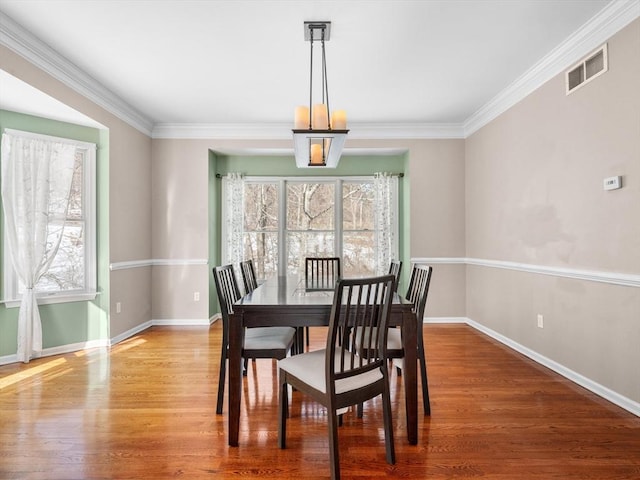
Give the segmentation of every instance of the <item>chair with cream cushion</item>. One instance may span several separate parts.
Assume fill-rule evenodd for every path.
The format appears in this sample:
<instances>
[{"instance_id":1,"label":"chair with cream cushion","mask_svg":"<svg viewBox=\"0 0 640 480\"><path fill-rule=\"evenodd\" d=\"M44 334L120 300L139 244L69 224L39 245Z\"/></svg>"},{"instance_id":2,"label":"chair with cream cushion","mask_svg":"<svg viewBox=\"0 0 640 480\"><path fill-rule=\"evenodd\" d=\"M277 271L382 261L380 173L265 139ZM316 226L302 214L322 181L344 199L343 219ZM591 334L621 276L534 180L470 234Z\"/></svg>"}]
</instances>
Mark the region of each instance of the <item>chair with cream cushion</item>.
<instances>
[{"instance_id":1,"label":"chair with cream cushion","mask_svg":"<svg viewBox=\"0 0 640 480\"><path fill-rule=\"evenodd\" d=\"M390 308L393 293L394 275L386 275L381 277L339 280L335 288L325 349L291 356L278 361L280 382L279 419L278 441L280 448L286 448L286 423L289 416L288 406L289 384L296 390L311 397L325 407L328 413L331 479L340 479L338 436L338 417L346 408L378 396L382 397L383 420L385 433L386 461L391 464L395 463L395 456L387 364L385 354ZM353 329L373 331L379 340L376 344L366 343L367 356L359 355L351 342L352 338L349 332ZM378 438L376 427L372 432L371 438Z\"/></svg>"},{"instance_id":2,"label":"chair with cream cushion","mask_svg":"<svg viewBox=\"0 0 640 480\"><path fill-rule=\"evenodd\" d=\"M213 268L213 273L220 306L223 324L223 336L221 350L220 369L216 413L221 414L224 400L224 390L226 371L226 363L228 358L229 322L233 321L233 305L241 296L232 265L227 265ZM245 329L245 335L242 356L245 359L265 358L284 359L292 346L295 334L295 328L289 327L258 327Z\"/></svg>"},{"instance_id":3,"label":"chair with cream cushion","mask_svg":"<svg viewBox=\"0 0 640 480\"><path fill-rule=\"evenodd\" d=\"M417 348L418 348L417 356L420 368L421 379L423 398L423 406L425 415L430 415L430 404L423 335L423 320L432 272L431 266L417 264L413 266L409 286L405 298L413 303L413 312L415 313L418 324ZM401 365L405 355L402 342L401 328L390 328L388 333L387 346L387 358L400 360L399 364ZM368 342L368 332L358 332L360 335L356 335L355 341L358 342L361 335ZM359 405L357 414L362 415L362 405ZM375 337L371 340L375 341Z\"/></svg>"}]
</instances>

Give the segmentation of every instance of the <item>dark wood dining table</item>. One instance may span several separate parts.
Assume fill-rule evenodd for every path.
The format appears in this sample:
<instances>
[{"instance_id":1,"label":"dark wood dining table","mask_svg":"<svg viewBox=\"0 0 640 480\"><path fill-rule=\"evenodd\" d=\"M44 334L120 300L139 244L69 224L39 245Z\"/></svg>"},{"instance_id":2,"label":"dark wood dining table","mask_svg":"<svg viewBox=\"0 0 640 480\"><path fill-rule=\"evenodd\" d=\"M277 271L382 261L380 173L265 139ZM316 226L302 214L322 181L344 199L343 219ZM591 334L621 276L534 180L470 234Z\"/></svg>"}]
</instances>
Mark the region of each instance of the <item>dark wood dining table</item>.
<instances>
[{"instance_id":1,"label":"dark wood dining table","mask_svg":"<svg viewBox=\"0 0 640 480\"><path fill-rule=\"evenodd\" d=\"M228 442L230 446L238 446L242 388L242 359L241 354L245 327L282 326L302 327L311 326L328 326L333 299L333 291L306 290L302 277L290 275L271 278L234 304L234 311L230 319L229 339ZM401 327L405 354L403 368L403 381L405 392L405 400L407 436L409 444L417 444L418 433L417 370L417 321L412 310L413 304L395 293L391 310L390 325Z\"/></svg>"}]
</instances>

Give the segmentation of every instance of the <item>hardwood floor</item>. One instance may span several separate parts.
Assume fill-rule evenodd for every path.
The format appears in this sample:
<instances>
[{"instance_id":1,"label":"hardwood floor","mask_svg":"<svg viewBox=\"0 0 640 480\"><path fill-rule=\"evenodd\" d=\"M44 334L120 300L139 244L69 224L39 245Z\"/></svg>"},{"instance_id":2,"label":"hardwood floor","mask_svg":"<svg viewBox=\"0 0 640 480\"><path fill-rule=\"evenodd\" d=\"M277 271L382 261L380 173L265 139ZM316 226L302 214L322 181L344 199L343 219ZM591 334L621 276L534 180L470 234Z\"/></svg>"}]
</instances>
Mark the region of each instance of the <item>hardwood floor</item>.
<instances>
[{"instance_id":1,"label":"hardwood floor","mask_svg":"<svg viewBox=\"0 0 640 480\"><path fill-rule=\"evenodd\" d=\"M0 367L0 479L160 479L178 477L189 479L255 477L310 479L329 477L326 419L323 410L295 393L288 428L288 450L277 449L277 390L275 362L263 359L250 366L245 384L239 448L227 447L226 415L215 415L215 408L221 329L216 323L210 328L153 327L111 348L86 351ZM400 376L392 372L392 387L397 464L391 467L385 463L383 431L378 405L366 404L364 420L347 413L340 435L342 475L344 479L385 477L442 479L475 478L520 480L533 479L640 479L640 419L551 372L465 325L427 325L424 329L432 407L430 418L420 413L419 445L408 445L404 431L404 411ZM323 329L313 328L311 339L312 347L323 346Z\"/></svg>"}]
</instances>

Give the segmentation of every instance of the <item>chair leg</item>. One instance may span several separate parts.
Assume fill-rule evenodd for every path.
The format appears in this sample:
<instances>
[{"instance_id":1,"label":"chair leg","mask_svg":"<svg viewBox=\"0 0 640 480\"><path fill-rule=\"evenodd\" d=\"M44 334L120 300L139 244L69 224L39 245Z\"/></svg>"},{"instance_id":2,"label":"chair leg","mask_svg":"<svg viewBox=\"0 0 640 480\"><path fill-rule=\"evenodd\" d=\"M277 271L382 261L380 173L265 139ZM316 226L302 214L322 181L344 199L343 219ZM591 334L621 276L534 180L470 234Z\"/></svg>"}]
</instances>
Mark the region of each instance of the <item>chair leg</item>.
<instances>
[{"instance_id":1,"label":"chair leg","mask_svg":"<svg viewBox=\"0 0 640 480\"><path fill-rule=\"evenodd\" d=\"M424 347L423 340L419 335L418 340L418 358L420 363L421 381L422 385L423 401L424 415L430 415L430 404L428 383L427 376L426 363Z\"/></svg>"},{"instance_id":2,"label":"chair leg","mask_svg":"<svg viewBox=\"0 0 640 480\"><path fill-rule=\"evenodd\" d=\"M306 346L309 347L310 337L310 327L306 326L308 327L305 327L306 339Z\"/></svg>"},{"instance_id":3,"label":"chair leg","mask_svg":"<svg viewBox=\"0 0 640 480\"><path fill-rule=\"evenodd\" d=\"M286 420L288 416L288 385L285 378L286 374L281 371L279 372L280 382L279 402L278 415L278 444L279 448L284 449L286 448Z\"/></svg>"},{"instance_id":4,"label":"chair leg","mask_svg":"<svg viewBox=\"0 0 640 480\"><path fill-rule=\"evenodd\" d=\"M248 359L246 358L244 358L243 365L243 376L247 376L248 366Z\"/></svg>"},{"instance_id":5,"label":"chair leg","mask_svg":"<svg viewBox=\"0 0 640 480\"><path fill-rule=\"evenodd\" d=\"M385 379L383 395L383 418L385 434L385 446L387 463L391 464L395 464L395 451L393 431L391 406L390 395L390 387L387 379Z\"/></svg>"},{"instance_id":6,"label":"chair leg","mask_svg":"<svg viewBox=\"0 0 640 480\"><path fill-rule=\"evenodd\" d=\"M330 460L331 478L333 480L340 480L339 450L338 447L338 419L335 410L329 412L328 420Z\"/></svg>"},{"instance_id":7,"label":"chair leg","mask_svg":"<svg viewBox=\"0 0 640 480\"><path fill-rule=\"evenodd\" d=\"M216 410L216 414L222 414L224 398L224 391L226 371L226 362L227 358L226 351L223 347L221 355L220 364L219 380Z\"/></svg>"}]
</instances>

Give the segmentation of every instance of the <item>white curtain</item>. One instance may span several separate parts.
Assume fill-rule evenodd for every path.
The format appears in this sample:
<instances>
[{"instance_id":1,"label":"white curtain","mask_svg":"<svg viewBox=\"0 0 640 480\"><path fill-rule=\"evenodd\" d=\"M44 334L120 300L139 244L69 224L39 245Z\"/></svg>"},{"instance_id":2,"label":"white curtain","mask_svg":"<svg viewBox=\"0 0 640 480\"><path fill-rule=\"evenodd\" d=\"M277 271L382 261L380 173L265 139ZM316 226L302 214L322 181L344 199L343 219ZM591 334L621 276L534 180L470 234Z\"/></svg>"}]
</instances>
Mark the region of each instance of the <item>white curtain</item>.
<instances>
[{"instance_id":1,"label":"white curtain","mask_svg":"<svg viewBox=\"0 0 640 480\"><path fill-rule=\"evenodd\" d=\"M18 318L17 359L26 363L35 355L39 355L42 349L42 329L34 287L42 275L46 273L58 250L66 217L74 168L76 147L47 137L6 129L2 139L1 155L2 167L2 199L5 218L6 236L13 266L24 287Z\"/></svg>"},{"instance_id":2,"label":"white curtain","mask_svg":"<svg viewBox=\"0 0 640 480\"><path fill-rule=\"evenodd\" d=\"M224 249L222 256L223 263L228 264L239 264L243 259L243 233L244 211L244 180L241 173L229 173L223 179L224 212L223 237L222 241Z\"/></svg>"},{"instance_id":3,"label":"white curtain","mask_svg":"<svg viewBox=\"0 0 640 480\"><path fill-rule=\"evenodd\" d=\"M376 273L380 275L388 273L391 260L398 259L397 234L397 176L384 172L374 174L375 205L376 257Z\"/></svg>"}]
</instances>

